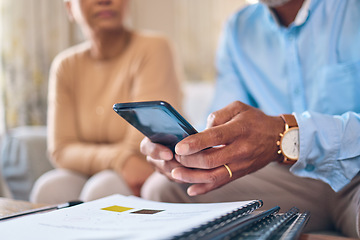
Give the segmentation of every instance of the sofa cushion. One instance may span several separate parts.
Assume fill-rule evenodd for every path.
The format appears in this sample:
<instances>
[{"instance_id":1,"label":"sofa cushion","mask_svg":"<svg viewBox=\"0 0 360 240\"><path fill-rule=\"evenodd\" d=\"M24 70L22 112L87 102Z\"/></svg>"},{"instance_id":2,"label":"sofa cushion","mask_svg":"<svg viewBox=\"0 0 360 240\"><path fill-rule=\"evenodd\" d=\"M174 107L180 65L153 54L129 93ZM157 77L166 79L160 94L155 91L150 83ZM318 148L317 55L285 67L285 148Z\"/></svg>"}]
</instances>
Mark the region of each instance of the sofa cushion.
<instances>
[{"instance_id":1,"label":"sofa cushion","mask_svg":"<svg viewBox=\"0 0 360 240\"><path fill-rule=\"evenodd\" d=\"M29 195L34 183L38 177L47 171L53 168L50 163L47 156L46 131L46 126L25 126L23 127L19 127L9 130L2 141L1 152L1 166L3 178L10 192L12 198L20 200L29 200Z\"/></svg>"}]
</instances>

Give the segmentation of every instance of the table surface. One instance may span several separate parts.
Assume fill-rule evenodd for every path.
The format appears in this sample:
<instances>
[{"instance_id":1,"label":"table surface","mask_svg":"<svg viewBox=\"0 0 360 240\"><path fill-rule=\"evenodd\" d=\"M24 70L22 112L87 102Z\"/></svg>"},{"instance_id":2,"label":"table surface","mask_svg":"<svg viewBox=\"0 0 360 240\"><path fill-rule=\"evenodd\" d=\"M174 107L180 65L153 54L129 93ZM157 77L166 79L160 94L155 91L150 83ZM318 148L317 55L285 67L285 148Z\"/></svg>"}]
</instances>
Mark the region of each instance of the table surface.
<instances>
[{"instance_id":1,"label":"table surface","mask_svg":"<svg viewBox=\"0 0 360 240\"><path fill-rule=\"evenodd\" d=\"M302 234L299 239L300 240L355 240L357 239L343 237L335 236L312 234Z\"/></svg>"},{"instance_id":2,"label":"table surface","mask_svg":"<svg viewBox=\"0 0 360 240\"><path fill-rule=\"evenodd\" d=\"M46 204L34 204L29 202L17 200L14 200L0 197L0 217L1 217L28 210L36 208L38 208L46 206Z\"/></svg>"},{"instance_id":3,"label":"table surface","mask_svg":"<svg viewBox=\"0 0 360 240\"><path fill-rule=\"evenodd\" d=\"M29 202L23 201L4 198L0 198L0 217L1 217L28 210L36 208L40 208L46 206L46 204L34 204ZM342 237L325 235L311 234L303 234L300 236L300 240L349 240L352 238L346 238Z\"/></svg>"}]
</instances>

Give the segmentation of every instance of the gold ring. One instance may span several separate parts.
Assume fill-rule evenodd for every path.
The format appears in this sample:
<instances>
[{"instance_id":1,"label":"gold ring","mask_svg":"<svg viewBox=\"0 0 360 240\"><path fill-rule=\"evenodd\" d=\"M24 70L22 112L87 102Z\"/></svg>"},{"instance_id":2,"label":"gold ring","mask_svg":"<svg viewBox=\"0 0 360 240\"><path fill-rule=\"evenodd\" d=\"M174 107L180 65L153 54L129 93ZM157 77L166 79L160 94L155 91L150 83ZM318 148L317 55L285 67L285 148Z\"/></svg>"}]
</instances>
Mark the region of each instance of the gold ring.
<instances>
[{"instance_id":1,"label":"gold ring","mask_svg":"<svg viewBox=\"0 0 360 240\"><path fill-rule=\"evenodd\" d=\"M231 170L227 164L222 165L226 168L229 174L229 178L232 178L232 174L233 175Z\"/></svg>"}]
</instances>

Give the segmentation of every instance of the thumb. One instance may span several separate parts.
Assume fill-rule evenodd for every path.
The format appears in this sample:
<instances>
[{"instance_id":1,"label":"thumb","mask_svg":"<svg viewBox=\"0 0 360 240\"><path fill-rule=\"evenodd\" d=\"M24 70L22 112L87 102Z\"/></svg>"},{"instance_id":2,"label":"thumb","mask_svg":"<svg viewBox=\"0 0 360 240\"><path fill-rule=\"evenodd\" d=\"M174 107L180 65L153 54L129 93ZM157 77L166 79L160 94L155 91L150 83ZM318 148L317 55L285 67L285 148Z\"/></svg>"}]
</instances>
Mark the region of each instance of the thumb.
<instances>
[{"instance_id":1,"label":"thumb","mask_svg":"<svg viewBox=\"0 0 360 240\"><path fill-rule=\"evenodd\" d=\"M207 123L206 128L214 127L220 125L224 124L240 113L249 109L249 106L239 101L234 101L225 107L221 109L210 114L207 119Z\"/></svg>"}]
</instances>

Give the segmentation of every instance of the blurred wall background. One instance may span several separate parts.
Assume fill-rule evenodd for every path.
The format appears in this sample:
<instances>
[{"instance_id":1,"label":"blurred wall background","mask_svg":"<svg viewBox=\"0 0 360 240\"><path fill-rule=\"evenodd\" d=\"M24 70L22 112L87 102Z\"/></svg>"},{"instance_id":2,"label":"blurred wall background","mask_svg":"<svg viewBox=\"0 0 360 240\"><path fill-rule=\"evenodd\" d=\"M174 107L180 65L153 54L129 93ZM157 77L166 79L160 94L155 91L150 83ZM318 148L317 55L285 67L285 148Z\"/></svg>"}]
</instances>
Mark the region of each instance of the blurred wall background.
<instances>
[{"instance_id":1,"label":"blurred wall background","mask_svg":"<svg viewBox=\"0 0 360 240\"><path fill-rule=\"evenodd\" d=\"M213 61L218 38L223 24L228 16L244 5L245 0L149 0L132 0L131 17L132 23L135 28L146 29L154 29L165 33L175 42L180 53L184 64L185 70L189 80L213 80L214 74Z\"/></svg>"},{"instance_id":2,"label":"blurred wall background","mask_svg":"<svg viewBox=\"0 0 360 240\"><path fill-rule=\"evenodd\" d=\"M48 74L51 62L55 55L62 50L81 41L82 37L77 28L68 21L62 0L0 0L0 134L9 129L19 126L32 125L46 125L47 91ZM215 77L214 60L215 51L220 31L225 20L230 14L246 4L246 0L131 0L129 25L136 29L147 29L160 31L167 35L174 43L185 70L187 81L200 82L213 82Z\"/></svg>"}]
</instances>

